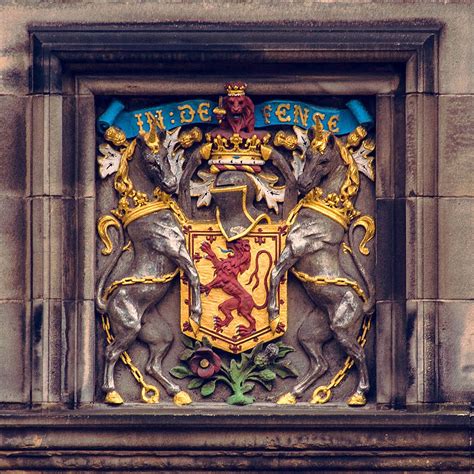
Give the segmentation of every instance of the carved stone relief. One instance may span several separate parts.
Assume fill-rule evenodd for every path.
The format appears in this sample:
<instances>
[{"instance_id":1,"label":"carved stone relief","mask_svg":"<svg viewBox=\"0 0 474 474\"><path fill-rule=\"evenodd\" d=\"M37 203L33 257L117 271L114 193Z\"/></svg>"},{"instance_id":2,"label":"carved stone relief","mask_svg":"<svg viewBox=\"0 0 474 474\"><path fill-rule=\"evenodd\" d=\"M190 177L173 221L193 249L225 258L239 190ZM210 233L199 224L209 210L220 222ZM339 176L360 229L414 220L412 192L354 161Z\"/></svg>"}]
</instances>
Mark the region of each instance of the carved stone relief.
<instances>
[{"instance_id":1,"label":"carved stone relief","mask_svg":"<svg viewBox=\"0 0 474 474\"><path fill-rule=\"evenodd\" d=\"M358 100L334 101L337 107L319 106L317 99L281 100L277 94L269 100L254 103L244 82L231 82L217 101L199 98L174 102L151 99L140 109L127 106L127 99L109 101L98 116L98 276L96 304L105 350L98 357L103 367L102 396L109 405L142 400L149 403L171 400L179 406L195 402L226 402L234 406L259 402L284 404L346 402L351 406L364 406L369 399L373 359L369 342L375 309L374 260L374 160L373 119L366 104Z\"/></svg>"}]
</instances>

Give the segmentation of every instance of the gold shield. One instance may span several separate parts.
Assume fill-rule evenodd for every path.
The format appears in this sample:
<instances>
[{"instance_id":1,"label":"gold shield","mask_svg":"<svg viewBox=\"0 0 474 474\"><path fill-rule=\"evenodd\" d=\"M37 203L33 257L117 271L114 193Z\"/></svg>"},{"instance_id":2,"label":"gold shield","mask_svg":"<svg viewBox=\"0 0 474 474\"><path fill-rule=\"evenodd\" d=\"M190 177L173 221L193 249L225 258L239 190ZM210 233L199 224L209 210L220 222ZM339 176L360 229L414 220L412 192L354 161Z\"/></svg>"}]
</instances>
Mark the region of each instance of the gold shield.
<instances>
[{"instance_id":1,"label":"gold shield","mask_svg":"<svg viewBox=\"0 0 474 474\"><path fill-rule=\"evenodd\" d=\"M201 341L205 337L216 347L232 353L239 353L250 349L259 343L269 341L283 335L287 327L287 281L285 277L277 290L280 313L280 320L274 333L270 327L267 307L268 291L271 271L285 245L287 227L283 224L268 224L259 226L242 238L229 243L221 232L217 224L203 223L192 223L184 228L188 250L199 274L202 290L202 316L199 331L194 335L189 319L190 288L185 278L181 278L181 327L183 334Z\"/></svg>"}]
</instances>

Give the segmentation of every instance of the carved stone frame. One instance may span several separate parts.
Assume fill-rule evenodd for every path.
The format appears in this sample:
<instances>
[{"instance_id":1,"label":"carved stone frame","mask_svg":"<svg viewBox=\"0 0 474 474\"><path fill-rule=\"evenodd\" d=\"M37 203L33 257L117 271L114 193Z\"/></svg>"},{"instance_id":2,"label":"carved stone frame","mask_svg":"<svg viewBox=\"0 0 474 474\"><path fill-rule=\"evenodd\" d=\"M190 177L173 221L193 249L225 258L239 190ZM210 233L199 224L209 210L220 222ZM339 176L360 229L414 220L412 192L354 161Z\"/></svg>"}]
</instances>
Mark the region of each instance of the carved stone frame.
<instances>
[{"instance_id":1,"label":"carved stone frame","mask_svg":"<svg viewBox=\"0 0 474 474\"><path fill-rule=\"evenodd\" d=\"M94 96L105 94L185 94L194 91L217 94L216 73L205 69L211 64L239 64L244 72L259 64L264 72L251 78L255 93L277 83L284 94L325 94L372 95L376 96L377 143L376 215L377 225L377 316L376 329L377 405L395 407L437 401L437 319L434 301L438 296L437 242L438 212L435 199L425 199L437 195L437 70L437 51L440 26L436 24L364 24L312 25L262 24L173 24L35 28L31 30L32 65L30 86L32 95L29 182L30 293L31 359L31 403L43 405L50 403L77 409L77 429L92 429L103 421L113 432L113 427L133 430L144 449L201 450L205 443L188 437L205 427L208 446L219 449L227 443L219 439L219 431L232 423L237 437L236 453L250 448L255 459L268 449L257 434L272 437L297 429L309 436L305 450L315 450L301 465L339 466L327 460L324 451L336 445L327 444L316 449L314 429L328 430L339 448L354 446L349 439L361 430L373 434L365 449L391 449L381 441L381 431L415 426L428 427L432 421L390 411L382 417L369 411L352 411L342 417L333 410L304 406L285 409L220 410L221 416L213 419L209 408L194 408L192 417L181 418L179 409L159 409L160 417L141 425L147 417L144 406L105 415L87 408L94 400L96 347L94 302L95 270L95 122ZM460 422L448 416L437 421L453 434L443 449L460 450L465 440ZM283 85L276 76L264 71L280 65L294 67L300 72L287 76ZM428 436L414 447L419 453L436 445L436 440ZM176 443L171 446L162 435L173 424ZM145 437L144 428L163 432L153 443ZM395 466L402 454L381 462L380 467ZM186 466L180 454L169 457L174 466ZM101 441L87 445L92 449L103 449L111 444ZM328 69L332 73L315 72L315 64ZM284 442L278 439L274 449L285 450ZM58 437L56 449L69 449ZM260 461L267 469L273 465L271 459ZM79 416L89 412L90 425ZM246 423L253 423L253 431L246 432ZM218 456L223 467L232 465ZM141 73L130 74L131 65ZM304 65L313 65L305 75ZM421 453L419 463L426 467Z\"/></svg>"}]
</instances>

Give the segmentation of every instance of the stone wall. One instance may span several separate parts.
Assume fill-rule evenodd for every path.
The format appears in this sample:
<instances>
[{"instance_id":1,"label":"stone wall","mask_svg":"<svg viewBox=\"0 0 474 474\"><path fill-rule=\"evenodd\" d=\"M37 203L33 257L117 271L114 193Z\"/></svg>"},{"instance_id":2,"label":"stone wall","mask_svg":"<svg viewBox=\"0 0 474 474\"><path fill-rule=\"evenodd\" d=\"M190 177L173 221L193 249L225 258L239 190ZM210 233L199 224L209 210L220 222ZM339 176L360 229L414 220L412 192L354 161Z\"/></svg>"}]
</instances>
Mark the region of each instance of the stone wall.
<instances>
[{"instance_id":1,"label":"stone wall","mask_svg":"<svg viewBox=\"0 0 474 474\"><path fill-rule=\"evenodd\" d=\"M32 56L29 29L36 26L58 26L71 25L170 22L274 22L279 25L294 21L321 23L367 22L382 26L389 23L422 24L439 24L441 28L436 68L438 72L436 93L422 97L415 93L408 94L406 101L416 102L417 117L406 116L407 121L421 121L428 115L431 121L416 129L416 133L435 134L438 158L437 164L430 160L432 149L415 150L411 175L419 177L407 199L406 221L429 222L437 218L437 235L424 235L422 225L417 230L418 234L409 236L406 247L407 262L412 265L413 285L407 280L407 356L412 378L424 379L425 368L434 371L435 386L424 387L418 384L409 398L431 402L466 404L471 401L474 388L474 308L472 284L474 277L474 195L472 157L474 142L473 27L474 11L470 2L444 2L354 1L350 3L303 1L203 1L199 0L128 3L104 0L94 1L52 1L4 0L0 7L0 204L2 211L0 222L1 247L0 264L3 283L0 289L0 311L3 329L0 339L0 402L5 409L19 409L35 402L48 401L31 392L32 368L39 362L45 371L61 370L57 367L46 368L47 360L37 360L35 338L41 338L41 322L35 318L35 308L44 301L32 291L32 248L47 243L33 257L48 259L48 255L64 250L56 247L43 237L46 230L30 222L33 208L47 214L61 208L68 218L67 190L55 189L54 174L38 162L38 157L48 157L62 147L75 146L69 143L56 144L54 135L41 140L46 146L38 150L37 130L31 129L32 118L40 112L44 121L61 120L51 98L51 108L37 107L30 86ZM58 351L64 334L58 331L55 340L41 342L50 351ZM437 350L425 354L422 341L429 336ZM54 288L48 288L48 304L55 306L59 300ZM43 387L44 392L61 393L62 386ZM64 269L51 267L44 270L59 275ZM43 174L43 188L37 188L38 174ZM432 243L432 248L418 246L424 240ZM66 183L68 170L59 170ZM437 117L430 113L430 107L437 107ZM67 278L60 278L60 285L67 285ZM67 317L59 310L59 319ZM428 185L426 176L433 176Z\"/></svg>"}]
</instances>

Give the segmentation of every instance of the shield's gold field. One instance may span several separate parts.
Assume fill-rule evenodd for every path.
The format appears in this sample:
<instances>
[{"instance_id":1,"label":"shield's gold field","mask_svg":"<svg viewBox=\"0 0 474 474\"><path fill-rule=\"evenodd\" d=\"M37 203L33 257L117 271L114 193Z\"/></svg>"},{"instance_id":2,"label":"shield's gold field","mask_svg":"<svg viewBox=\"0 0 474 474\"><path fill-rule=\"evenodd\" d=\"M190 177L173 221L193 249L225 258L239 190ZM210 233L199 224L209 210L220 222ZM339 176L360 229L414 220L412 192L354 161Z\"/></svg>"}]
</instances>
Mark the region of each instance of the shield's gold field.
<instances>
[{"instance_id":1,"label":"shield's gold field","mask_svg":"<svg viewBox=\"0 0 474 474\"><path fill-rule=\"evenodd\" d=\"M278 329L274 334L270 328L266 306L267 292L265 284L265 276L269 285L269 274L284 247L286 232L283 225L275 224L261 225L243 238L250 242L251 259L249 268L237 275L237 281L251 296L256 305L250 313L256 320L256 332L248 336L238 336L238 325L248 326L248 321L235 310L232 312L233 318L229 325L218 331L215 327L215 318L225 318L218 306L232 297L220 288L214 288L207 294L202 292L202 316L200 329L195 336L189 324L189 302L191 297L189 287L185 280L181 277L181 326L183 333L190 337L202 340L206 336L214 346L229 352L238 353L249 350L259 343L269 341L283 335L287 327L287 283L286 278L279 287L280 321ZM200 247L204 242L208 242L219 260L224 261L232 257L233 253L227 249L226 240L215 223L193 223L186 229L186 239L189 252L197 269L202 285L208 285L216 276L214 265L207 257ZM257 263L259 284L254 289L256 278L249 282L250 278L256 269ZM257 309L264 305L264 309ZM271 256L271 263L269 257L268 252Z\"/></svg>"}]
</instances>

